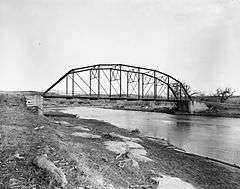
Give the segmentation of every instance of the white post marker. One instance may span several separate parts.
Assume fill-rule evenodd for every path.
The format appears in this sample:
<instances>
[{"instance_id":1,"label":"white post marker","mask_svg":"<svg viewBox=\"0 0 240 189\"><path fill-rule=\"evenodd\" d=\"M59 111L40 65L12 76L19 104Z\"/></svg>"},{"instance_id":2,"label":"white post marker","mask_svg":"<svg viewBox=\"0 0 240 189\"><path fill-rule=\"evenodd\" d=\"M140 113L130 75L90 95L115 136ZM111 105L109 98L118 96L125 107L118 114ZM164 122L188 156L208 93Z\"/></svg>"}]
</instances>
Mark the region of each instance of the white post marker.
<instances>
[{"instance_id":1,"label":"white post marker","mask_svg":"<svg viewBox=\"0 0 240 189\"><path fill-rule=\"evenodd\" d=\"M35 95L33 96L26 96L26 103L27 107L36 107L39 109L37 110L41 110L38 112L42 112L43 108L43 97L39 95Z\"/></svg>"}]
</instances>

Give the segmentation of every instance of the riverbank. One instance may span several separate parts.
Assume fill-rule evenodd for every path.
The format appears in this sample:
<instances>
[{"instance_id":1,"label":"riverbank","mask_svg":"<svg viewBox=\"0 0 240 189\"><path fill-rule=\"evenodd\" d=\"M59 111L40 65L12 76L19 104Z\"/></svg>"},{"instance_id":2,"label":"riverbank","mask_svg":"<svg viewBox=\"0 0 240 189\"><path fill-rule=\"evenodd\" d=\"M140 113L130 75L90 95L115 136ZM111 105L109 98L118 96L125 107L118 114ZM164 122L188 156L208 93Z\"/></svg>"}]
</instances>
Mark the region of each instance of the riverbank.
<instances>
[{"instance_id":1,"label":"riverbank","mask_svg":"<svg viewBox=\"0 0 240 189\"><path fill-rule=\"evenodd\" d=\"M206 158L201 157L196 155L183 153L181 150L176 148L170 144L166 141L158 139L152 139L137 135L143 142L141 145L147 148L148 153L155 158L150 157L158 161L159 166L155 165L154 167L161 167L162 169L157 171L163 172L166 174L181 178L182 179L191 183L200 188L232 188L231 184L226 184L225 186L212 180L211 176L218 180L222 179L220 175L224 174L225 171L219 170L218 169L219 173L214 172L213 170L217 171L216 167L220 166L235 172L237 176L239 174L239 170L234 168L226 163L220 162ZM84 119L78 118L76 121L75 118L65 118L63 119L68 122L75 123L79 124L80 123L84 125L93 127L101 132L106 132L106 131L119 133L125 136L129 136L129 131L122 129L118 128L111 124L95 120ZM48 112L48 116L52 117L56 116L56 117L66 116L62 113L57 113L58 111L54 105L53 112ZM200 185L197 179L201 179L206 176L208 177L206 181L202 180ZM191 180L192 175L195 179ZM62 108L64 109L63 105L60 109ZM187 163L187 166L183 165ZM163 170L169 170L165 172ZM181 168L177 170L180 166Z\"/></svg>"},{"instance_id":2,"label":"riverbank","mask_svg":"<svg viewBox=\"0 0 240 189\"><path fill-rule=\"evenodd\" d=\"M144 137L137 130L133 131L122 129L108 123L96 120L81 119L69 114L59 114L58 111L52 111L48 117L34 113L30 109L26 108L24 96L20 95L0 95L0 163L0 188L61 188L52 182L53 178L46 170L37 167L34 161L38 156L46 155L49 161L62 170L66 177L67 183L64 188L155 188L165 188L167 184L174 188L190 189L195 188L240 188L240 170L208 160L202 157L187 155L164 140Z\"/></svg>"},{"instance_id":3,"label":"riverbank","mask_svg":"<svg viewBox=\"0 0 240 189\"><path fill-rule=\"evenodd\" d=\"M56 117L53 119L59 120L63 120L74 125L84 125L85 128L91 128L91 130L94 130L94 134L101 135L107 131L107 133L118 133L118 135L131 138L147 150L147 157L155 162L147 162L147 165L142 164L145 168L141 172L152 170L155 172L160 172L163 174L170 175L173 177L181 178L183 180L192 184L197 188L229 188L240 187L238 186L232 186L229 182L232 178L240 176L239 173L239 169L236 169L220 162L216 162L196 155L191 154L187 154L179 149L170 144L166 141L161 139L144 137L138 134L133 134L127 130L118 128L108 123L96 120L83 119L79 118L68 117L62 113L57 113L56 108L54 112L49 112L46 114L50 117ZM227 178L225 174L228 172L231 176ZM59 119L61 114L65 118ZM231 179L227 182L225 179ZM226 183L224 185L222 181ZM236 174L234 176L231 174ZM109 139L109 136L106 137Z\"/></svg>"}]
</instances>

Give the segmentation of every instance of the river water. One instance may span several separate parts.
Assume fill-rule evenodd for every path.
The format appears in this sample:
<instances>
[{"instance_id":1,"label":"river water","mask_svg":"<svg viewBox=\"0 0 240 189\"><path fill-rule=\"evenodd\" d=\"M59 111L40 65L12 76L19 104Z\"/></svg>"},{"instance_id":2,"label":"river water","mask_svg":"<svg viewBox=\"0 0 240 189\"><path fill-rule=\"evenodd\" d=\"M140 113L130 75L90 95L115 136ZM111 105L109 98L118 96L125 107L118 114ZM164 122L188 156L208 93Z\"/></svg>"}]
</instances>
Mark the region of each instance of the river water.
<instances>
[{"instance_id":1,"label":"river water","mask_svg":"<svg viewBox=\"0 0 240 189\"><path fill-rule=\"evenodd\" d=\"M178 115L171 115L162 113L131 111L104 109L89 107L73 107L67 108L63 111L69 113L78 114L80 118L102 120L110 123L122 128L131 129L138 129L145 135L167 139L174 145L187 151L193 153L204 156L206 156L234 164L240 165L240 119L232 118L207 117Z\"/></svg>"}]
</instances>

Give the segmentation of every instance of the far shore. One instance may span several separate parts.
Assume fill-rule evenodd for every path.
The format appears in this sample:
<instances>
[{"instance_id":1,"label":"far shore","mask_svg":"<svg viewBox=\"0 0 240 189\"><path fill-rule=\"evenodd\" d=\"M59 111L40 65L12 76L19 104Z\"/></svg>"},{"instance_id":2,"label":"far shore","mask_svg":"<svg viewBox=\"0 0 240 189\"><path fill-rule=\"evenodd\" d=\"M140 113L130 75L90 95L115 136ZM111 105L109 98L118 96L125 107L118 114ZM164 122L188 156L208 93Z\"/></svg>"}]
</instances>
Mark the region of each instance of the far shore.
<instances>
[{"instance_id":1,"label":"far shore","mask_svg":"<svg viewBox=\"0 0 240 189\"><path fill-rule=\"evenodd\" d=\"M198 112L190 113L177 111L175 107L171 104L162 105L154 107L149 106L148 104L141 102L129 103L131 104L125 103L119 103L115 101L93 100L92 101L86 100L70 99L72 100L60 99L48 99L47 102L47 106L67 107L71 106L72 107L86 106L87 107L96 107L106 109L122 110L129 111L137 111L148 112L165 113L175 115L179 115L200 116L215 117L236 118L240 118L240 105L225 103L207 102L203 102L205 103L210 107L209 110Z\"/></svg>"}]
</instances>

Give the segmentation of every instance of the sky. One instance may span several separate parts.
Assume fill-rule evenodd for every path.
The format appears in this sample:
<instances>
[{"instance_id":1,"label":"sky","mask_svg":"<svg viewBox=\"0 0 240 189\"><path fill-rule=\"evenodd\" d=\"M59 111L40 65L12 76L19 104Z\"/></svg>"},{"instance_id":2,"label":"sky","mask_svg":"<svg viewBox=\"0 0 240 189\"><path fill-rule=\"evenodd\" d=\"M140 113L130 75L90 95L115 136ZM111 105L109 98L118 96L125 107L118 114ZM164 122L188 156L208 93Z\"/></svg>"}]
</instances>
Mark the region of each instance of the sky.
<instances>
[{"instance_id":1,"label":"sky","mask_svg":"<svg viewBox=\"0 0 240 189\"><path fill-rule=\"evenodd\" d=\"M0 90L45 90L62 75L72 68L102 63L120 63L151 68L167 73L191 86L194 91L201 91L207 94L213 93L219 87L231 87L236 90L236 94L240 94L240 1L236 0L20 0L0 0Z\"/></svg>"}]
</instances>

